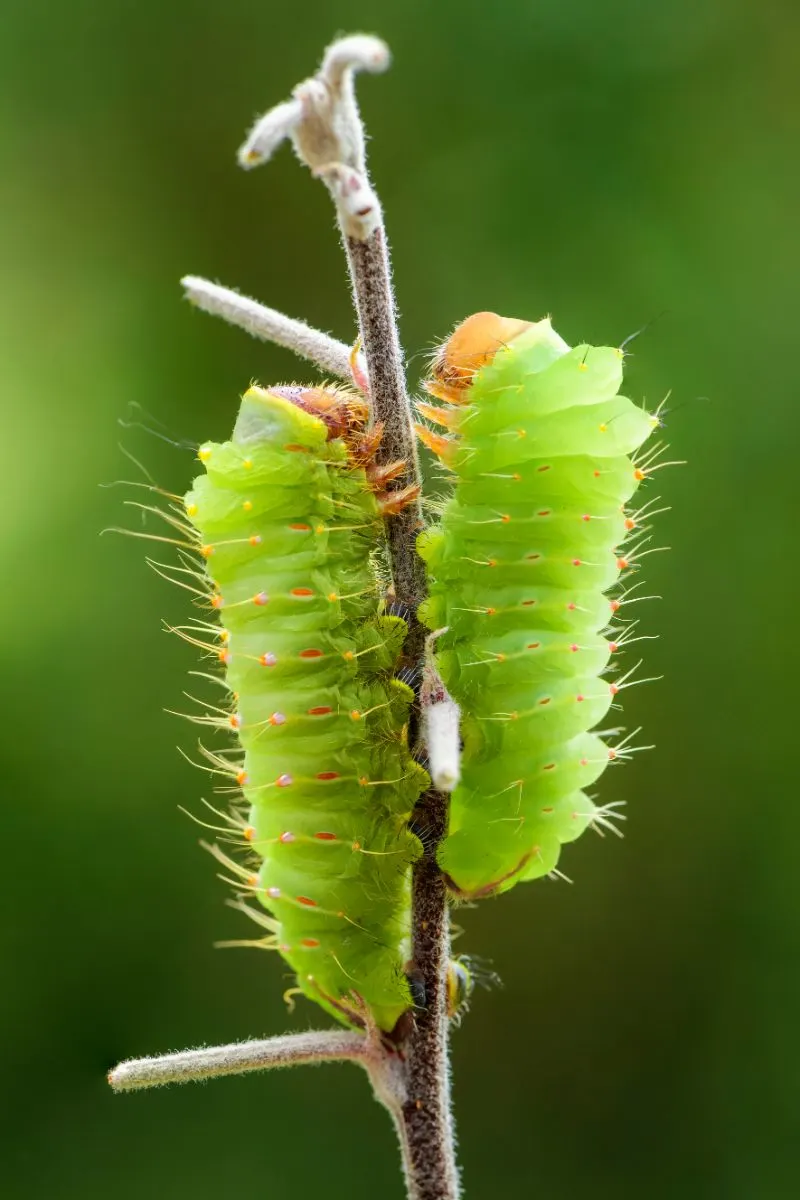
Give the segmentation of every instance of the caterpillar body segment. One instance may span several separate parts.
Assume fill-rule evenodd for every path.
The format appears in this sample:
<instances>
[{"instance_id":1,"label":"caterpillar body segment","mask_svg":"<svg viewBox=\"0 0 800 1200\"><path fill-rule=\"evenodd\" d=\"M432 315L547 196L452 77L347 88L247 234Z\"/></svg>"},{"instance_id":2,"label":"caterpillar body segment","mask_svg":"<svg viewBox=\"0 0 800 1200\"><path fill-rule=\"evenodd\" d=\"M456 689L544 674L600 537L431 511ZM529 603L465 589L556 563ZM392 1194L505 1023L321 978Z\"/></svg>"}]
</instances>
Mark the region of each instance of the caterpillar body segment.
<instances>
[{"instance_id":1,"label":"caterpillar body segment","mask_svg":"<svg viewBox=\"0 0 800 1200\"><path fill-rule=\"evenodd\" d=\"M574 839L603 813L585 793L618 752L592 731L603 721L619 690L608 673L621 639L608 629L621 603L607 594L632 567L624 547L636 533L637 521L626 507L646 473L631 459L659 421L620 394L623 354L613 347L568 346L545 320L531 324L481 312L461 324L439 353L427 390L450 407L435 414L446 435L422 427L421 436L453 473L455 487L437 525L419 535L418 550L427 563L431 590L419 613L436 636L435 657L444 684L461 708L463 751L460 782L452 796L449 834L438 857L454 894L467 899L492 894L554 871L562 844Z\"/></svg>"}]
</instances>

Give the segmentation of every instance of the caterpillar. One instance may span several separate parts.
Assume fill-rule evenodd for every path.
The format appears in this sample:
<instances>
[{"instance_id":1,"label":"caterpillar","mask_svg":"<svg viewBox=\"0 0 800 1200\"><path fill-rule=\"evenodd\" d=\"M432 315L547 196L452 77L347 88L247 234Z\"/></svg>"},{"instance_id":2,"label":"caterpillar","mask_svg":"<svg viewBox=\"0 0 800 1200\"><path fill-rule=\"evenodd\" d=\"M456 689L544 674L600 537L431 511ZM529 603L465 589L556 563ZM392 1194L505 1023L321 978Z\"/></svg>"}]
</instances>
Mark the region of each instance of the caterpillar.
<instances>
[{"instance_id":1,"label":"caterpillar","mask_svg":"<svg viewBox=\"0 0 800 1200\"><path fill-rule=\"evenodd\" d=\"M449 834L438 857L453 894L467 899L489 895L555 871L562 844L576 839L589 825L608 823L613 807L598 808L585 792L610 762L631 752L627 741L610 746L596 730L625 682L606 679L609 663L625 637L609 625L626 597L607 593L636 565L636 547L624 548L648 514L626 509L648 469L632 457L660 421L620 395L623 352L613 347L568 346L546 320L531 323L479 312L462 323L438 353L426 390L444 406L419 403L421 415L445 428L444 434L420 424L417 432L456 478L453 493L444 506L439 523L418 536L418 551L427 563L431 590L419 613L436 637L435 660L445 686L461 707L463 750L460 782L452 793Z\"/></svg>"},{"instance_id":2,"label":"caterpillar","mask_svg":"<svg viewBox=\"0 0 800 1200\"><path fill-rule=\"evenodd\" d=\"M258 944L279 952L296 973L298 989L346 1024L364 1026L364 1005L379 1028L390 1031L413 1002L404 967L409 957L410 869L421 848L407 823L428 777L409 752L405 729L412 690L392 675L407 628L403 619L382 610L377 565L383 534L382 512L399 501L382 490L397 466L377 467L374 457L381 431L366 429L367 410L362 398L344 389L290 387L247 390L230 441L202 444L197 455L205 468L184 499L210 592L205 602L221 621L212 651L222 665L230 703L204 717L206 723L236 736L236 748L208 755L239 797L245 813L230 817L256 865L237 862L215 849L241 893L239 905L267 932Z\"/></svg>"}]
</instances>

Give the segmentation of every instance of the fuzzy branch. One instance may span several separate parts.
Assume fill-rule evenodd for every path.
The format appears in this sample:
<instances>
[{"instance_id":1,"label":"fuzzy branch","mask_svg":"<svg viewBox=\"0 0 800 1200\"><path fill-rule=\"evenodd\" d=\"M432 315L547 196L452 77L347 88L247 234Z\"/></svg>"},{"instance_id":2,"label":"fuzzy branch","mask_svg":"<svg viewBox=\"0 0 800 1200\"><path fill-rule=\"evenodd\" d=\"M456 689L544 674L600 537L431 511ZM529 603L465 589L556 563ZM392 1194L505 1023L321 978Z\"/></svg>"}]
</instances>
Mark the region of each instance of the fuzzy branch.
<instances>
[{"instance_id":1,"label":"fuzzy branch","mask_svg":"<svg viewBox=\"0 0 800 1200\"><path fill-rule=\"evenodd\" d=\"M212 315L219 316L257 338L270 341L291 350L299 356L313 362L325 372L351 380L351 349L345 344L297 319L289 317L235 291L195 276L188 275L181 280L187 299L196 307Z\"/></svg>"},{"instance_id":2,"label":"fuzzy branch","mask_svg":"<svg viewBox=\"0 0 800 1200\"><path fill-rule=\"evenodd\" d=\"M133 1091L170 1084L201 1081L215 1077L329 1061L346 1061L365 1062L367 1055L366 1040L363 1034L336 1030L310 1032L179 1052L157 1057L136 1059L122 1062L109 1073L108 1080L114 1092Z\"/></svg>"}]
</instances>

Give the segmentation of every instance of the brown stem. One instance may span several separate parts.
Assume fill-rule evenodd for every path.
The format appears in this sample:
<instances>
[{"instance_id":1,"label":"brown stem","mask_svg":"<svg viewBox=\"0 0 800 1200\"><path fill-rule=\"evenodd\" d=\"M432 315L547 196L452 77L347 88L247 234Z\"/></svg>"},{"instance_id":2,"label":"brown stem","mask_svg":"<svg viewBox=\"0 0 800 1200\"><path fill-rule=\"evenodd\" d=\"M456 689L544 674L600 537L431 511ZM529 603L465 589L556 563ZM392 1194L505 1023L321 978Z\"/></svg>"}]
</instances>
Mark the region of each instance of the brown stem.
<instances>
[{"instance_id":1,"label":"brown stem","mask_svg":"<svg viewBox=\"0 0 800 1200\"><path fill-rule=\"evenodd\" d=\"M454 1154L453 1122L451 1113L446 976L449 959L449 917L445 883L436 860L437 848L447 832L449 795L431 790L422 797L412 818L425 850L412 871L412 967L423 988L425 1006L417 1010L413 1027L405 1044L405 1096L400 1113L395 1112L410 1200L456 1200L459 1189ZM397 486L420 485L420 472L410 404L407 397L385 234L381 224L365 241L344 235L363 348L367 363L373 417L385 427L379 455L381 463L403 459L406 466ZM408 606L409 630L404 648L407 662L421 667L426 634L415 613L426 592L425 569L414 547L421 524L421 509L418 500L388 519L387 536L396 598Z\"/></svg>"},{"instance_id":2,"label":"brown stem","mask_svg":"<svg viewBox=\"0 0 800 1200\"><path fill-rule=\"evenodd\" d=\"M425 851L414 867L412 886L412 961L424 987L425 1008L416 1012L415 1027L406 1051L408 1095L403 1107L407 1156L406 1169L410 1195L416 1200L455 1200L459 1192L454 1152L454 1136L451 1105L446 980L450 952L449 917L445 882L436 860L436 850L447 829L449 795L431 790L425 794L416 814Z\"/></svg>"},{"instance_id":3,"label":"brown stem","mask_svg":"<svg viewBox=\"0 0 800 1200\"><path fill-rule=\"evenodd\" d=\"M395 486L420 485L420 470L411 409L407 396L384 228L380 225L365 241L344 236L363 348L367 363L374 420L383 424L385 431L376 457L381 464L404 460L405 469ZM416 663L420 662L424 648L424 633L413 615L426 590L425 568L415 549L416 536L422 525L421 504L416 499L397 514L387 518L387 532L396 598L412 610L405 653Z\"/></svg>"}]
</instances>

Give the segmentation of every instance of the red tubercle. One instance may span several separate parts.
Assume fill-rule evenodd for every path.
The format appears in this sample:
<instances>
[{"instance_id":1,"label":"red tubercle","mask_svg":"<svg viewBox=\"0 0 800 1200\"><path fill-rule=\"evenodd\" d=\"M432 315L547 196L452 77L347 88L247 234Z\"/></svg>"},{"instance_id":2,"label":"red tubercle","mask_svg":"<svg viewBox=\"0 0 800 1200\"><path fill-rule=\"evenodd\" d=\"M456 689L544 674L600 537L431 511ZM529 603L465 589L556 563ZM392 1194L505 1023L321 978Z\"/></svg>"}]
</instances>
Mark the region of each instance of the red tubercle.
<instances>
[{"instance_id":1,"label":"red tubercle","mask_svg":"<svg viewBox=\"0 0 800 1200\"><path fill-rule=\"evenodd\" d=\"M330 715L333 711L332 707L328 706L316 706L307 710L307 715L315 716Z\"/></svg>"},{"instance_id":2,"label":"red tubercle","mask_svg":"<svg viewBox=\"0 0 800 1200\"><path fill-rule=\"evenodd\" d=\"M543 465L536 469L539 474L540 473L545 472L551 469L551 465L550 464L546 465Z\"/></svg>"},{"instance_id":3,"label":"red tubercle","mask_svg":"<svg viewBox=\"0 0 800 1200\"><path fill-rule=\"evenodd\" d=\"M290 530L294 531L311 532L311 526L307 524L303 523L296 523L288 525Z\"/></svg>"},{"instance_id":4,"label":"red tubercle","mask_svg":"<svg viewBox=\"0 0 800 1200\"><path fill-rule=\"evenodd\" d=\"M302 587L291 589L291 595L295 597L302 598L310 597L314 595L313 589Z\"/></svg>"},{"instance_id":5,"label":"red tubercle","mask_svg":"<svg viewBox=\"0 0 800 1200\"><path fill-rule=\"evenodd\" d=\"M320 947L320 941L314 938L304 938L300 940L300 946L306 949L316 949Z\"/></svg>"},{"instance_id":6,"label":"red tubercle","mask_svg":"<svg viewBox=\"0 0 800 1200\"><path fill-rule=\"evenodd\" d=\"M336 834L326 831L321 831L314 834L313 836L316 840L325 841L334 841L338 840Z\"/></svg>"},{"instance_id":7,"label":"red tubercle","mask_svg":"<svg viewBox=\"0 0 800 1200\"><path fill-rule=\"evenodd\" d=\"M551 510L547 509L543 509L545 510L540 510L535 514L539 517L549 517L551 514Z\"/></svg>"},{"instance_id":8,"label":"red tubercle","mask_svg":"<svg viewBox=\"0 0 800 1200\"><path fill-rule=\"evenodd\" d=\"M269 597L267 593L263 591L259 591L252 599L253 604L257 606L265 606L269 601Z\"/></svg>"},{"instance_id":9,"label":"red tubercle","mask_svg":"<svg viewBox=\"0 0 800 1200\"><path fill-rule=\"evenodd\" d=\"M300 651L298 656L302 659L313 659L325 656L324 655L324 651L318 648L307 648L307 649Z\"/></svg>"},{"instance_id":10,"label":"red tubercle","mask_svg":"<svg viewBox=\"0 0 800 1200\"><path fill-rule=\"evenodd\" d=\"M296 897L297 902L305 906L310 907L318 907L317 901L305 896L300 895Z\"/></svg>"},{"instance_id":11,"label":"red tubercle","mask_svg":"<svg viewBox=\"0 0 800 1200\"><path fill-rule=\"evenodd\" d=\"M573 652L577 652L580 648L577 643L572 643L570 646L570 651Z\"/></svg>"},{"instance_id":12,"label":"red tubercle","mask_svg":"<svg viewBox=\"0 0 800 1200\"><path fill-rule=\"evenodd\" d=\"M241 719L239 714L235 713L230 715L228 720L231 727L235 730L239 730L241 727Z\"/></svg>"},{"instance_id":13,"label":"red tubercle","mask_svg":"<svg viewBox=\"0 0 800 1200\"><path fill-rule=\"evenodd\" d=\"M551 701L552 697L546 697L539 700L539 705L544 706L548 705Z\"/></svg>"},{"instance_id":14,"label":"red tubercle","mask_svg":"<svg viewBox=\"0 0 800 1200\"><path fill-rule=\"evenodd\" d=\"M286 718L285 714L275 711L269 718L269 724L273 726L280 726L286 723L287 718Z\"/></svg>"},{"instance_id":15,"label":"red tubercle","mask_svg":"<svg viewBox=\"0 0 800 1200\"><path fill-rule=\"evenodd\" d=\"M321 781L328 781L340 778L340 773L333 771L327 771L325 772L321 772L316 775L316 778Z\"/></svg>"}]
</instances>

